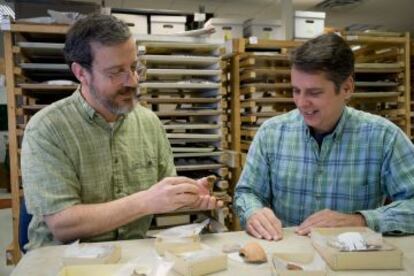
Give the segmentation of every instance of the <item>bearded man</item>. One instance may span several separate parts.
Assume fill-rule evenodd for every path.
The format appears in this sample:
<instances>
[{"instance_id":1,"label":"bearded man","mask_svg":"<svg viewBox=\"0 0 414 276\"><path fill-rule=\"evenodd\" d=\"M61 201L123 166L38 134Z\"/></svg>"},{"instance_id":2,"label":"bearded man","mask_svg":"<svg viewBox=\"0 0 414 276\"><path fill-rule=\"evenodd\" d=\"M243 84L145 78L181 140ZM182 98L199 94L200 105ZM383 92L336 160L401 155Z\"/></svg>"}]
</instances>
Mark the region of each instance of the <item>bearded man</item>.
<instances>
[{"instance_id":1,"label":"bearded man","mask_svg":"<svg viewBox=\"0 0 414 276\"><path fill-rule=\"evenodd\" d=\"M195 180L184 177L177 177L171 149L161 122L153 112L137 104L137 91L142 68L139 64L135 41L132 37L127 24L110 15L91 15L75 23L67 33L64 50L64 55L71 70L80 83L78 89L69 97L56 102L43 109L32 117L25 130L22 148L21 164L24 193L28 211L33 216L28 229L29 242L24 248L28 250L47 245L65 243L79 239L83 241L99 241L144 238L151 222L152 214L168 212L182 207L203 208L215 208L222 204L205 192L206 178Z\"/></svg>"}]
</instances>

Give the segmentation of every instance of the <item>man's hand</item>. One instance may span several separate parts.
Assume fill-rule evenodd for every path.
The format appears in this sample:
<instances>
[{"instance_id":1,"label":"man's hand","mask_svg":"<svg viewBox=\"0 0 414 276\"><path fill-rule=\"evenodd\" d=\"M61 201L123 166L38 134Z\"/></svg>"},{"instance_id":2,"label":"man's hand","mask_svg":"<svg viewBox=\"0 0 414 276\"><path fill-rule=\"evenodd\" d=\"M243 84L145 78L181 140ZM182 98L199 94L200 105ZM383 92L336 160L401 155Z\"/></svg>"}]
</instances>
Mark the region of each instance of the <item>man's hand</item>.
<instances>
[{"instance_id":1,"label":"man's hand","mask_svg":"<svg viewBox=\"0 0 414 276\"><path fill-rule=\"evenodd\" d=\"M184 206L188 206L194 204L199 201L200 197L200 190L197 184L197 181L186 177L167 177L162 180L151 187L146 191L146 205L150 214L163 213L173 211Z\"/></svg>"},{"instance_id":2,"label":"man's hand","mask_svg":"<svg viewBox=\"0 0 414 276\"><path fill-rule=\"evenodd\" d=\"M341 213L327 209L323 210L315 213L310 216L297 228L296 233L300 235L306 235L311 232L311 228L318 227L334 227L357 226L366 226L366 222L364 218L361 214L347 214Z\"/></svg>"},{"instance_id":3,"label":"man's hand","mask_svg":"<svg viewBox=\"0 0 414 276\"><path fill-rule=\"evenodd\" d=\"M262 208L251 215L248 219L246 225L246 231L250 234L257 238L269 240L278 240L282 239L283 235L282 229L282 225L279 219L275 215L271 209L267 208Z\"/></svg>"},{"instance_id":4,"label":"man's hand","mask_svg":"<svg viewBox=\"0 0 414 276\"><path fill-rule=\"evenodd\" d=\"M224 204L222 200L218 200L213 196L210 195L209 186L210 185L208 181L207 182L207 177L203 177L205 178L197 179L196 184L199 189L199 199L195 202L187 207L190 207L196 209L212 209L221 208Z\"/></svg>"}]
</instances>

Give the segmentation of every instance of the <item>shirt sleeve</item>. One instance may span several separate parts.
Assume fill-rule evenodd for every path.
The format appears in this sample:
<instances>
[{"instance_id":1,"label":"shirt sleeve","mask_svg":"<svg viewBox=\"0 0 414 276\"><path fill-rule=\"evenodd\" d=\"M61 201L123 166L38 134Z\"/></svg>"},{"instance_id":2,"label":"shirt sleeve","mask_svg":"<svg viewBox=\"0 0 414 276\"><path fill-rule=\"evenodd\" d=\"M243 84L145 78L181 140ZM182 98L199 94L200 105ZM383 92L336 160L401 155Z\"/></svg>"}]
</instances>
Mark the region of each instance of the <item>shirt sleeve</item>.
<instances>
[{"instance_id":1,"label":"shirt sleeve","mask_svg":"<svg viewBox=\"0 0 414 276\"><path fill-rule=\"evenodd\" d=\"M50 126L46 118L42 118L45 120L30 123L25 132L22 145L21 162L22 177L24 194L29 213L39 216L53 214L81 202L80 197L80 186L73 165L63 150L59 145L59 138Z\"/></svg>"},{"instance_id":2,"label":"shirt sleeve","mask_svg":"<svg viewBox=\"0 0 414 276\"><path fill-rule=\"evenodd\" d=\"M242 227L245 228L247 219L257 210L270 205L271 191L269 173L270 175L269 163L265 153L265 137L263 129L259 129L249 149L244 168L235 189L235 197L234 202L236 211L239 216Z\"/></svg>"},{"instance_id":3,"label":"shirt sleeve","mask_svg":"<svg viewBox=\"0 0 414 276\"><path fill-rule=\"evenodd\" d=\"M175 166L174 161L172 150L164 128L161 122L158 118L159 117L156 118L159 129L160 134L159 137L159 159L159 180L160 180L166 177L175 176L177 175Z\"/></svg>"},{"instance_id":4,"label":"shirt sleeve","mask_svg":"<svg viewBox=\"0 0 414 276\"><path fill-rule=\"evenodd\" d=\"M414 146L405 134L398 129L397 133L390 139L386 148L381 174L382 184L382 188L392 201L391 203L373 210L365 210L359 212L364 216L368 226L376 231L384 233L389 232L414 233Z\"/></svg>"}]
</instances>

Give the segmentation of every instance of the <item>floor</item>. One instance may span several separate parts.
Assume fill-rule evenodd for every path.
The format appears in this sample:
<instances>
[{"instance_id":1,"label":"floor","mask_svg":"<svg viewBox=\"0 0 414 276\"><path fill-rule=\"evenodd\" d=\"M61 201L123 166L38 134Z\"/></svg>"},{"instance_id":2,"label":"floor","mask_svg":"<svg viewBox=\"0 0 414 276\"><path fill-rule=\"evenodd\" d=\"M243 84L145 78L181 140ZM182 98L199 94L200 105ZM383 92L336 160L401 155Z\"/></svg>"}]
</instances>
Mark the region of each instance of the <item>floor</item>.
<instances>
[{"instance_id":1,"label":"floor","mask_svg":"<svg viewBox=\"0 0 414 276\"><path fill-rule=\"evenodd\" d=\"M0 209L0 275L5 276L10 275L13 269L13 266L6 266L6 259L5 252L6 254L6 249L12 241L12 217L11 208L5 209ZM0 191L0 198L5 198L10 197L10 195Z\"/></svg>"}]
</instances>

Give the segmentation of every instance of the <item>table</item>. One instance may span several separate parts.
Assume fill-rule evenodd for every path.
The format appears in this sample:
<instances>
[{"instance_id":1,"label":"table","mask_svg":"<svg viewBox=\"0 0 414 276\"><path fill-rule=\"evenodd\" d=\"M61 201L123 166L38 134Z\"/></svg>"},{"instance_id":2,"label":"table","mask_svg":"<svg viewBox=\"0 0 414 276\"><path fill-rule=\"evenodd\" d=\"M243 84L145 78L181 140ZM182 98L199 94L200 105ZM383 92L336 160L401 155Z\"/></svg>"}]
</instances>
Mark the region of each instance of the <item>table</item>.
<instances>
[{"instance_id":1,"label":"table","mask_svg":"<svg viewBox=\"0 0 414 276\"><path fill-rule=\"evenodd\" d=\"M255 240L260 243L268 254L275 252L313 252L314 250L310 242L310 238L296 235L291 227L284 230L284 238L278 242L272 241L258 240L241 231L215 234L210 234L202 235L202 243L206 244L218 250L222 250L222 245L226 243L236 242L242 244L248 241ZM25 275L38 276L57 275L62 266L60 259L68 245L59 245L40 248L25 254L14 270L11 275ZM335 272L328 269L328 275L371 275L375 276L386 275L414 275L414 236L407 236L403 237L386 237L387 241L399 247L404 253L404 270L348 271L341 271ZM124 263L139 257L148 264L152 264L156 261L157 257L154 247L154 239L142 239L140 240L134 240L110 242L119 244L122 248L122 257L119 263ZM229 258L227 271L220 272L213 275L235 275L239 276L246 275L270 275L270 263L260 265L246 264L234 261ZM169 275L178 275L173 271Z\"/></svg>"}]
</instances>

